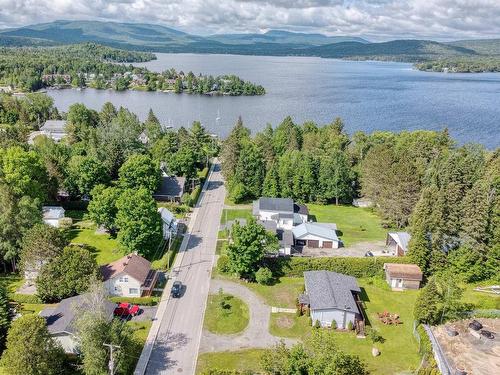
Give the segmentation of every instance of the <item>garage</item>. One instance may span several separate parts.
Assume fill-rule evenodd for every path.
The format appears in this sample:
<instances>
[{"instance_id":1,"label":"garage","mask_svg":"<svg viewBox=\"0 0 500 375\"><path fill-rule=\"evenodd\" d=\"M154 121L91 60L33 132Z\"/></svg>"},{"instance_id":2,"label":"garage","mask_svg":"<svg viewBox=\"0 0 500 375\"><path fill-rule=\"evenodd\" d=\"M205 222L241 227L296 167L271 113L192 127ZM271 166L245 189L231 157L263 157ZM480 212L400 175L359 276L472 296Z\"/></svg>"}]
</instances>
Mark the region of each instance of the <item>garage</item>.
<instances>
[{"instance_id":1,"label":"garage","mask_svg":"<svg viewBox=\"0 0 500 375\"><path fill-rule=\"evenodd\" d=\"M308 243L308 247L313 248L319 248L319 240L308 240L307 243Z\"/></svg>"},{"instance_id":2,"label":"garage","mask_svg":"<svg viewBox=\"0 0 500 375\"><path fill-rule=\"evenodd\" d=\"M329 249L333 247L333 242L331 241L323 241L323 248L329 248Z\"/></svg>"}]
</instances>

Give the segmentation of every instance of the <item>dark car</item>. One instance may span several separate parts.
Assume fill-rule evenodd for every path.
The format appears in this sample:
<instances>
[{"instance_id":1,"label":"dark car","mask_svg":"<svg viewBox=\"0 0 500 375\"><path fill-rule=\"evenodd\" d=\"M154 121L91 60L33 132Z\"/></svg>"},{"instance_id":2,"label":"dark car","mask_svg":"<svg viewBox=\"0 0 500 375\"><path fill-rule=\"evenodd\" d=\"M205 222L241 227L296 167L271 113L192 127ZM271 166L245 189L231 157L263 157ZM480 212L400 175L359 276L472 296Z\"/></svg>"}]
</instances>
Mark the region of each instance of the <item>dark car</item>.
<instances>
[{"instance_id":1,"label":"dark car","mask_svg":"<svg viewBox=\"0 0 500 375\"><path fill-rule=\"evenodd\" d=\"M177 298L179 298L181 295L182 287L182 283L179 281L175 281L173 284L171 291L171 293L172 297Z\"/></svg>"}]
</instances>

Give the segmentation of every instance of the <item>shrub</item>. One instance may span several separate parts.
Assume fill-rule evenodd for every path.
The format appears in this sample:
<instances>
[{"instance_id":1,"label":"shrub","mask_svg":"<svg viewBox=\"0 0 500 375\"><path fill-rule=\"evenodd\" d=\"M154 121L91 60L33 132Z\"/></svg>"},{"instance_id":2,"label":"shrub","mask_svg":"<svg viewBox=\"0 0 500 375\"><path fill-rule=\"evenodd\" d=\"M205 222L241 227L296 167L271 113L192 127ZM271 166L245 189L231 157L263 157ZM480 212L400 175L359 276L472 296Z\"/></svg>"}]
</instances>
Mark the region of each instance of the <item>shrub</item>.
<instances>
[{"instance_id":1,"label":"shrub","mask_svg":"<svg viewBox=\"0 0 500 375\"><path fill-rule=\"evenodd\" d=\"M33 304L37 304L41 303L41 300L39 299L37 295L30 295L14 293L15 294L10 294L9 297L12 301L19 303Z\"/></svg>"},{"instance_id":2,"label":"shrub","mask_svg":"<svg viewBox=\"0 0 500 375\"><path fill-rule=\"evenodd\" d=\"M319 321L320 320L316 320L314 324L314 328L318 329L321 328L321 325Z\"/></svg>"},{"instance_id":3,"label":"shrub","mask_svg":"<svg viewBox=\"0 0 500 375\"><path fill-rule=\"evenodd\" d=\"M72 218L68 217L64 217L64 218L59 219L59 228L64 229L64 230L67 229L71 228L72 224L73 226L73 222Z\"/></svg>"},{"instance_id":4,"label":"shrub","mask_svg":"<svg viewBox=\"0 0 500 375\"><path fill-rule=\"evenodd\" d=\"M337 329L338 325L337 327L337 323L336 320L333 320L331 324L331 328L333 329Z\"/></svg>"},{"instance_id":5,"label":"shrub","mask_svg":"<svg viewBox=\"0 0 500 375\"><path fill-rule=\"evenodd\" d=\"M377 330L373 328L367 327L366 331L367 337L369 337L372 342L375 343L380 342L378 343L383 343L385 342L385 338L382 337Z\"/></svg>"},{"instance_id":6,"label":"shrub","mask_svg":"<svg viewBox=\"0 0 500 375\"><path fill-rule=\"evenodd\" d=\"M228 256L226 255L220 255L217 262L217 268L219 272L223 273L227 273L230 271L229 260Z\"/></svg>"},{"instance_id":7,"label":"shrub","mask_svg":"<svg viewBox=\"0 0 500 375\"><path fill-rule=\"evenodd\" d=\"M115 303L127 302L127 303L140 305L145 306L153 306L157 304L158 303L158 299L154 297L111 297L110 300Z\"/></svg>"},{"instance_id":8,"label":"shrub","mask_svg":"<svg viewBox=\"0 0 500 375\"><path fill-rule=\"evenodd\" d=\"M353 325L352 321L349 321L347 327L349 331L352 331L354 327L353 326Z\"/></svg>"},{"instance_id":9,"label":"shrub","mask_svg":"<svg viewBox=\"0 0 500 375\"><path fill-rule=\"evenodd\" d=\"M198 200L198 198L201 192L201 186L199 185L197 186L196 186L194 190L191 192L190 196L191 202L191 206L195 206Z\"/></svg>"},{"instance_id":10,"label":"shrub","mask_svg":"<svg viewBox=\"0 0 500 375\"><path fill-rule=\"evenodd\" d=\"M309 326L312 326L312 319L310 316L308 319Z\"/></svg>"},{"instance_id":11,"label":"shrub","mask_svg":"<svg viewBox=\"0 0 500 375\"><path fill-rule=\"evenodd\" d=\"M191 197L189 193L184 193L181 198L181 203L185 205L189 206L193 205L191 203Z\"/></svg>"},{"instance_id":12,"label":"shrub","mask_svg":"<svg viewBox=\"0 0 500 375\"><path fill-rule=\"evenodd\" d=\"M259 268L255 275L255 278L258 283L264 285L268 285L272 282L273 276L272 271L265 267L261 268Z\"/></svg>"}]
</instances>

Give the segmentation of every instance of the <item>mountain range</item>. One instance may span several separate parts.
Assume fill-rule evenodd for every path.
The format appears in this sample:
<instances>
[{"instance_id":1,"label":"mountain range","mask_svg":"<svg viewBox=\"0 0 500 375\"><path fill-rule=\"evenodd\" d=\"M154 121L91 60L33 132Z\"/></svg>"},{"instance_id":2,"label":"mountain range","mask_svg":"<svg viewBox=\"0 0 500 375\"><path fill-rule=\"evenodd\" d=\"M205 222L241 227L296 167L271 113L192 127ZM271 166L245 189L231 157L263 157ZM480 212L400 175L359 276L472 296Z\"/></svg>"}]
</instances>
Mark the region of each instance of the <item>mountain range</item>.
<instances>
[{"instance_id":1,"label":"mountain range","mask_svg":"<svg viewBox=\"0 0 500 375\"><path fill-rule=\"evenodd\" d=\"M398 60L399 61L423 61L437 58L500 56L500 39L471 40L443 43L427 40L399 40L377 43L373 43L363 38L347 36L329 36L317 34L298 33L280 30L271 30L265 33L231 34L221 34L206 36L193 35L164 26L150 24L89 21L68 21L63 20L53 22L0 30L0 46L44 46L92 42L124 49L156 52L191 53L224 53L258 55L277 55L314 56L336 58Z\"/></svg>"}]
</instances>

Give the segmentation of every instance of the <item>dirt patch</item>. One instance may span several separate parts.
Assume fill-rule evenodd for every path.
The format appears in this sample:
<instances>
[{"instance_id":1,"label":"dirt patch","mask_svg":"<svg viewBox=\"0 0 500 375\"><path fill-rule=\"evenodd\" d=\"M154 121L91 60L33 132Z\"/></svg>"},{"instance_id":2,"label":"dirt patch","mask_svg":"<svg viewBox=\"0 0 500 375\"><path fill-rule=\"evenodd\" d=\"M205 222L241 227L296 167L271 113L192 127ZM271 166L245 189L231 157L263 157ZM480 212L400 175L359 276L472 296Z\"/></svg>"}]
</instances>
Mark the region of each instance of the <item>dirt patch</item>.
<instances>
[{"instance_id":1,"label":"dirt patch","mask_svg":"<svg viewBox=\"0 0 500 375\"><path fill-rule=\"evenodd\" d=\"M281 316L277 318L276 323L278 327L287 329L291 328L294 324L294 319L288 316Z\"/></svg>"},{"instance_id":2,"label":"dirt patch","mask_svg":"<svg viewBox=\"0 0 500 375\"><path fill-rule=\"evenodd\" d=\"M471 320L464 320L432 328L433 332L441 347L448 361L452 371L459 367L465 369L467 374L482 375L500 374L500 319L477 319L484 327L484 329L494 332L495 336L494 340L483 338L479 339L470 333L468 325ZM453 337L449 336L447 333L446 327L456 330L459 334Z\"/></svg>"}]
</instances>

